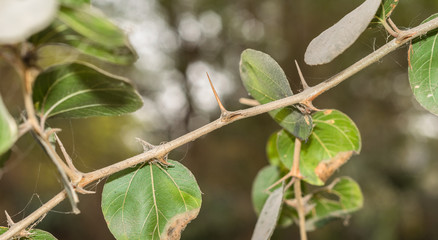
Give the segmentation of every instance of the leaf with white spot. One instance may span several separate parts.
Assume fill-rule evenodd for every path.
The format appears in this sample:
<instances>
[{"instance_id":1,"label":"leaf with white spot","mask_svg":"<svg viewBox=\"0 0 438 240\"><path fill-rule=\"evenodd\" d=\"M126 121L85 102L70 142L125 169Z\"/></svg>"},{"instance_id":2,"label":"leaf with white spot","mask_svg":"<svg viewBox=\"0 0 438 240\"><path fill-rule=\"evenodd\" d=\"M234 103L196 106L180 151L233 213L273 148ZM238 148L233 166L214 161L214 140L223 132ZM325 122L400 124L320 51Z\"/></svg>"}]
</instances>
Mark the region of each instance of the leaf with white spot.
<instances>
[{"instance_id":1,"label":"leaf with white spot","mask_svg":"<svg viewBox=\"0 0 438 240\"><path fill-rule=\"evenodd\" d=\"M181 164L175 161L169 160L172 166L167 169L158 164L144 164L141 166L124 170L109 177L104 187L102 195L102 212L110 230L117 239L142 239L146 240L153 239L180 239L181 232L191 220L197 217L202 201L201 196L201 192L195 179L191 172Z\"/></svg>"},{"instance_id":2,"label":"leaf with white spot","mask_svg":"<svg viewBox=\"0 0 438 240\"><path fill-rule=\"evenodd\" d=\"M142 106L142 99L127 79L122 78L114 75L105 75L96 70L80 64L71 64L53 67L41 73L37 78L34 84L33 97L37 112L41 117L46 118L53 117L74 118L96 116L111 116L125 114L135 111Z\"/></svg>"},{"instance_id":3,"label":"leaf with white spot","mask_svg":"<svg viewBox=\"0 0 438 240\"><path fill-rule=\"evenodd\" d=\"M305 62L310 65L316 65L328 63L342 53L353 44L366 28L374 17L376 12L380 5L381 0L366 0L365 2L342 18L342 19L312 40L308 46L305 53Z\"/></svg>"},{"instance_id":4,"label":"leaf with white spot","mask_svg":"<svg viewBox=\"0 0 438 240\"><path fill-rule=\"evenodd\" d=\"M433 114L438 115L438 31L436 30L413 41L412 48L409 53L409 79L410 85L416 99L422 106ZM438 14L434 14L423 22L423 23L438 17Z\"/></svg>"}]
</instances>

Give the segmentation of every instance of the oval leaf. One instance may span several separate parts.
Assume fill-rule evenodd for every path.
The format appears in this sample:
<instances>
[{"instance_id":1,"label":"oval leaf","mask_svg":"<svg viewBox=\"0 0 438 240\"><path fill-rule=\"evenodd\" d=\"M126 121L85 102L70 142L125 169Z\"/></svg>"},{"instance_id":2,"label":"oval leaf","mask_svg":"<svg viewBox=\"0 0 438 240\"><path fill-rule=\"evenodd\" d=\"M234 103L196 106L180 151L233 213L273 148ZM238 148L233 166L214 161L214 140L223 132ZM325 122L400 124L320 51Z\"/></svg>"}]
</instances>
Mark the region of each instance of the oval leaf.
<instances>
[{"instance_id":1,"label":"oval leaf","mask_svg":"<svg viewBox=\"0 0 438 240\"><path fill-rule=\"evenodd\" d=\"M381 0L366 0L365 2L342 18L342 19L312 40L306 50L305 55L305 62L310 65L316 65L328 63L338 56L354 43L361 34L367 27L374 16L381 3Z\"/></svg>"},{"instance_id":2,"label":"oval leaf","mask_svg":"<svg viewBox=\"0 0 438 240\"><path fill-rule=\"evenodd\" d=\"M256 100L262 104L288 97L293 95L291 88L284 72L277 62L268 55L264 53L250 49L246 49L241 55L240 68L240 72L241 78L246 89ZM295 136L303 140L307 139L312 130L312 120L306 115L302 114L299 110L294 107L287 107L271 111L269 113L281 126L290 132Z\"/></svg>"},{"instance_id":3,"label":"oval leaf","mask_svg":"<svg viewBox=\"0 0 438 240\"><path fill-rule=\"evenodd\" d=\"M95 70L79 64L73 64L59 66L46 70L38 76L35 82L33 99L39 114L44 118L55 117L74 118L96 116L108 116L119 115L132 112L136 110L142 106L142 99L127 80L117 76L107 76Z\"/></svg>"},{"instance_id":4,"label":"oval leaf","mask_svg":"<svg viewBox=\"0 0 438 240\"><path fill-rule=\"evenodd\" d=\"M258 219L251 239L254 240L269 240L273 233L276 227L280 214L283 202L284 184L283 182L282 187L278 188L271 193L265 203Z\"/></svg>"},{"instance_id":5,"label":"oval leaf","mask_svg":"<svg viewBox=\"0 0 438 240\"><path fill-rule=\"evenodd\" d=\"M333 198L327 198L327 193L319 192L313 196L308 203L316 206L314 208L306 218L306 230L311 231L324 225L331 220L338 218L344 218L353 212L359 210L363 205L363 196L360 187L353 179L347 177L343 177L333 181L329 186L327 190L328 193L336 195L337 200L333 200Z\"/></svg>"},{"instance_id":6,"label":"oval leaf","mask_svg":"<svg viewBox=\"0 0 438 240\"><path fill-rule=\"evenodd\" d=\"M40 31L49 25L56 16L58 8L58 1L54 0L45 0L43 5L40 0L27 0L23 1L9 0L2 0L0 3L0 44L14 44L25 40L33 34Z\"/></svg>"},{"instance_id":7,"label":"oval leaf","mask_svg":"<svg viewBox=\"0 0 438 240\"><path fill-rule=\"evenodd\" d=\"M416 99L422 106L433 114L438 115L438 31L434 31L427 34L427 37L423 37L420 39L415 40L409 53L409 79L410 85ZM423 22L425 22L438 17L438 14L434 14Z\"/></svg>"},{"instance_id":8,"label":"oval leaf","mask_svg":"<svg viewBox=\"0 0 438 240\"><path fill-rule=\"evenodd\" d=\"M266 189L282 177L279 169L275 166L266 166L259 171L253 183L252 192L252 202L255 211L259 216L270 194ZM293 219L296 215L295 210L291 207L285 206L281 212L280 218L277 224L284 227L289 226L293 223ZM286 191L288 198L292 194L290 190ZM282 185L279 185L273 188L277 189Z\"/></svg>"},{"instance_id":9,"label":"oval leaf","mask_svg":"<svg viewBox=\"0 0 438 240\"><path fill-rule=\"evenodd\" d=\"M306 143L302 143L300 158L300 164L299 169L304 181L314 185L322 185L327 178L326 171L331 171L330 175L335 170L332 166L338 167L347 161L353 153L359 153L361 148L361 141L359 131L353 121L346 115L336 110L327 110L314 113L312 117L315 124L314 130ZM277 133L277 149L281 160L288 169L292 167L295 138L287 132L282 130ZM325 176L323 180L321 176Z\"/></svg>"},{"instance_id":10,"label":"oval leaf","mask_svg":"<svg viewBox=\"0 0 438 240\"><path fill-rule=\"evenodd\" d=\"M125 35L123 31L112 23L99 12L95 9L91 8L77 8L66 6L62 6L58 15L58 18L64 23L74 30L82 35L88 39L95 42L107 47L113 47L124 46L126 41Z\"/></svg>"},{"instance_id":11,"label":"oval leaf","mask_svg":"<svg viewBox=\"0 0 438 240\"><path fill-rule=\"evenodd\" d=\"M32 229L28 231L29 233L26 238L19 238L21 239L40 240L57 240L51 233L38 229ZM0 235L1 235L6 232L9 228L0 226Z\"/></svg>"},{"instance_id":12,"label":"oval leaf","mask_svg":"<svg viewBox=\"0 0 438 240\"><path fill-rule=\"evenodd\" d=\"M137 60L138 56L127 40L123 45L115 47L108 47L95 42L79 34L63 23L59 21L55 21L50 27L39 33L33 36L30 40L37 48L37 60L41 67L45 68L59 61L71 61L80 58L81 61L89 61L93 64L96 65L97 60L122 65L126 65L131 64ZM99 63L100 66L105 63Z\"/></svg>"},{"instance_id":13,"label":"oval leaf","mask_svg":"<svg viewBox=\"0 0 438 240\"><path fill-rule=\"evenodd\" d=\"M106 72L106 75L119 74L125 70L125 66L120 66L108 63L111 62L115 61L115 63L120 64L131 63L135 59L126 59L119 62L118 60L121 60L120 56L115 56L110 54L101 58L85 53L76 48L63 44L47 44L37 49L37 65L42 69L47 69L54 66L67 64L68 63L79 63L88 66L92 68L97 69L102 72ZM111 60L107 62L104 61L111 59Z\"/></svg>"},{"instance_id":14,"label":"oval leaf","mask_svg":"<svg viewBox=\"0 0 438 240\"><path fill-rule=\"evenodd\" d=\"M194 177L190 171L177 161L168 161L175 166L166 169L158 164L145 164L140 167L124 170L109 177L104 187L102 195L102 211L109 228L113 235L118 239L179 239L180 234L187 224L198 215L199 210L201 206L201 192Z\"/></svg>"},{"instance_id":15,"label":"oval leaf","mask_svg":"<svg viewBox=\"0 0 438 240\"><path fill-rule=\"evenodd\" d=\"M18 129L15 121L8 111L2 100L1 95L0 97L0 150L0 155L2 155L8 151L16 141L18 134Z\"/></svg>"}]
</instances>

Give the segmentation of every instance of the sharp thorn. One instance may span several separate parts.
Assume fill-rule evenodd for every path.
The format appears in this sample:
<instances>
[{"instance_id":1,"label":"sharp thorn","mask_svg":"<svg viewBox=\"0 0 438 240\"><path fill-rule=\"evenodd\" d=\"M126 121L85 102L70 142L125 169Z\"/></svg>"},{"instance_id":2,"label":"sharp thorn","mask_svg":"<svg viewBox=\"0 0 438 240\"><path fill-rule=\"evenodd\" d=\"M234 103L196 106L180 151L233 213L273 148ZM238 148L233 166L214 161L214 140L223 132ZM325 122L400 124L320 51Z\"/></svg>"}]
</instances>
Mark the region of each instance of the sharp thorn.
<instances>
[{"instance_id":1,"label":"sharp thorn","mask_svg":"<svg viewBox=\"0 0 438 240\"><path fill-rule=\"evenodd\" d=\"M304 90L308 88L309 88L309 87L303 76L303 75L297 61L295 59L295 62L298 72L301 82L303 86Z\"/></svg>"},{"instance_id":2,"label":"sharp thorn","mask_svg":"<svg viewBox=\"0 0 438 240\"><path fill-rule=\"evenodd\" d=\"M5 209L5 214L7 219L7 223L9 227L11 227L15 224L11 217L10 216Z\"/></svg>"},{"instance_id":3,"label":"sharp thorn","mask_svg":"<svg viewBox=\"0 0 438 240\"><path fill-rule=\"evenodd\" d=\"M144 152L146 152L154 148L155 146L139 138L136 138L137 141L140 142L141 146L142 145Z\"/></svg>"},{"instance_id":4,"label":"sharp thorn","mask_svg":"<svg viewBox=\"0 0 438 240\"><path fill-rule=\"evenodd\" d=\"M214 94L217 102L220 108L222 114L226 113L227 111L221 102L219 97L216 91L210 78L208 73L206 73L211 87Z\"/></svg>"}]
</instances>

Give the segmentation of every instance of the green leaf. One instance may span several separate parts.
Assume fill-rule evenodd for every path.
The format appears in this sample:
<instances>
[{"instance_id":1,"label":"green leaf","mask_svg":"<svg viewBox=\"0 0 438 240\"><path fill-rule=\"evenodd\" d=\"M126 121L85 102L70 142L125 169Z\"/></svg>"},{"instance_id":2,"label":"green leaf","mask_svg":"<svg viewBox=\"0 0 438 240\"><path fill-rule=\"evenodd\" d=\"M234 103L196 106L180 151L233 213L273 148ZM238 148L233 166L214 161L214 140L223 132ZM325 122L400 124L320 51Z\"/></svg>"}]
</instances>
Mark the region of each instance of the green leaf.
<instances>
[{"instance_id":1,"label":"green leaf","mask_svg":"<svg viewBox=\"0 0 438 240\"><path fill-rule=\"evenodd\" d=\"M16 240L57 240L51 233L38 229L32 229L30 230L29 231L29 235L26 237L22 237ZM0 235L1 235L6 232L9 228L0 226Z\"/></svg>"},{"instance_id":2,"label":"green leaf","mask_svg":"<svg viewBox=\"0 0 438 240\"><path fill-rule=\"evenodd\" d=\"M118 239L179 239L179 236L187 224L197 216L202 202L200 190L194 177L190 171L177 161L168 161L175 166L166 169L158 164L144 164L140 167L127 169L113 175L109 177L104 187L102 195L102 209L104 217L113 235Z\"/></svg>"},{"instance_id":3,"label":"green leaf","mask_svg":"<svg viewBox=\"0 0 438 240\"><path fill-rule=\"evenodd\" d=\"M0 97L0 150L0 155L1 155L7 152L12 146L15 142L17 138L18 134L18 129L15 121L8 111L2 100L1 95Z\"/></svg>"},{"instance_id":4,"label":"green leaf","mask_svg":"<svg viewBox=\"0 0 438 240\"><path fill-rule=\"evenodd\" d=\"M346 15L339 21L316 37L311 41L306 50L304 59L307 64L312 65L324 64L330 62L342 53L354 43L371 22L380 6L381 0L366 0L358 7Z\"/></svg>"},{"instance_id":5,"label":"green leaf","mask_svg":"<svg viewBox=\"0 0 438 240\"><path fill-rule=\"evenodd\" d=\"M346 177L342 177L333 181L327 192L334 195L336 197L328 197L326 193L319 192L313 196L309 202L309 204L315 204L314 208L306 218L306 230L311 231L324 225L328 222L337 218L343 218L363 207L363 196L360 187L353 179Z\"/></svg>"},{"instance_id":6,"label":"green leaf","mask_svg":"<svg viewBox=\"0 0 438 240\"><path fill-rule=\"evenodd\" d=\"M409 53L409 79L410 85L416 99L422 106L433 114L438 115L438 30L427 34L427 35L415 40L412 45L412 49ZM438 14L434 14L423 22L423 23L438 17Z\"/></svg>"},{"instance_id":7,"label":"green leaf","mask_svg":"<svg viewBox=\"0 0 438 240\"><path fill-rule=\"evenodd\" d=\"M127 80L118 76L108 76L91 68L78 64L73 64L69 65L63 65L48 69L39 75L34 83L33 98L38 113L44 118L55 117L74 118L96 116L108 116L119 115L135 111L142 106L142 99Z\"/></svg>"},{"instance_id":8,"label":"green leaf","mask_svg":"<svg viewBox=\"0 0 438 240\"><path fill-rule=\"evenodd\" d=\"M95 42L74 31L62 22L56 21L51 26L40 33L33 36L30 40L37 48L37 57L38 63L41 67L45 68L52 65L58 61L66 62L76 61L89 62L94 65L103 65L106 62L122 65L129 65L136 61L138 56L127 40L123 45L114 47L114 46L109 47ZM103 61L104 63L98 63L97 60Z\"/></svg>"},{"instance_id":9,"label":"green leaf","mask_svg":"<svg viewBox=\"0 0 438 240\"><path fill-rule=\"evenodd\" d=\"M282 163L278 154L277 145L277 133L273 133L269 138L267 143L266 148L267 155L270 165L282 167Z\"/></svg>"},{"instance_id":10,"label":"green leaf","mask_svg":"<svg viewBox=\"0 0 438 240\"><path fill-rule=\"evenodd\" d=\"M380 7L377 11L377 13L372 22L370 23L373 24L380 24L381 19L382 20L386 20L392 13L394 9L395 9L399 2L399 0L383 0L383 3L381 3Z\"/></svg>"},{"instance_id":11,"label":"green leaf","mask_svg":"<svg viewBox=\"0 0 438 240\"><path fill-rule=\"evenodd\" d=\"M346 115L336 110L327 110L314 113L312 116L315 126L312 133L307 142L303 142L301 147L299 171L304 178L303 180L313 185L323 185L325 180L339 167L349 159L353 153L359 153L361 148L361 141L359 131L353 121ZM288 132L282 130L277 133L277 148L281 161L289 170L292 166L295 138Z\"/></svg>"},{"instance_id":12,"label":"green leaf","mask_svg":"<svg viewBox=\"0 0 438 240\"><path fill-rule=\"evenodd\" d=\"M88 39L106 47L115 47L124 46L127 41L125 35L121 29L111 22L95 9L91 8L77 8L65 6L61 6L58 17L61 21L74 30Z\"/></svg>"},{"instance_id":13,"label":"green leaf","mask_svg":"<svg viewBox=\"0 0 438 240\"><path fill-rule=\"evenodd\" d=\"M246 89L256 100L262 104L288 97L293 95L293 94L288 81L284 72L275 60L266 54L252 49L247 49L241 54L240 69L241 78ZM312 130L312 120L306 115L302 114L299 110L294 107L287 107L271 111L269 113L281 126L290 132L295 136L303 140L307 139Z\"/></svg>"},{"instance_id":14,"label":"green leaf","mask_svg":"<svg viewBox=\"0 0 438 240\"><path fill-rule=\"evenodd\" d=\"M84 53L78 49L68 45L60 44L47 44L37 49L37 64L40 68L45 70L51 67L59 65L63 65L69 63L79 63L90 67L96 69L109 75L113 74L117 75L124 70L124 66L120 66L108 63L109 62L114 62L118 64L123 64L128 63L133 61L133 59L129 60L129 59L122 60L119 56L115 56L110 54L101 58L86 53ZM104 61L109 60L108 62Z\"/></svg>"},{"instance_id":15,"label":"green leaf","mask_svg":"<svg viewBox=\"0 0 438 240\"><path fill-rule=\"evenodd\" d=\"M271 193L265 203L257 221L251 240L266 240L270 239L276 227L281 211L283 203L284 195L284 183L282 183L282 187L278 188Z\"/></svg>"},{"instance_id":16,"label":"green leaf","mask_svg":"<svg viewBox=\"0 0 438 240\"><path fill-rule=\"evenodd\" d=\"M270 194L266 189L282 177L281 173L277 166L266 166L259 171L253 183L252 192L252 201L255 212L260 216L262 209ZM290 226L293 222L293 218L296 214L293 208L286 206L282 210L278 225L285 227ZM281 185L280 183L278 186L277 186L270 190L272 191L279 188ZM289 189L286 193L290 199L291 192Z\"/></svg>"}]
</instances>

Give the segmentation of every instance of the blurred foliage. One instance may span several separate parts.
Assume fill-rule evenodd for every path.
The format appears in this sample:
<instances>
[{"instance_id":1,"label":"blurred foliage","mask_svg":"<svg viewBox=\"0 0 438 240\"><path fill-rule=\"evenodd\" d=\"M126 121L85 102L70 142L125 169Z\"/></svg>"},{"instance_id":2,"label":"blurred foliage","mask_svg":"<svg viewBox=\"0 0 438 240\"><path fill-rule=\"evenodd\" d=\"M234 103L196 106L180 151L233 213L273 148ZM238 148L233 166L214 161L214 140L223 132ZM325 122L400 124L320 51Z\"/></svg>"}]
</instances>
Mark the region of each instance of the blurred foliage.
<instances>
[{"instance_id":1,"label":"blurred foliage","mask_svg":"<svg viewBox=\"0 0 438 240\"><path fill-rule=\"evenodd\" d=\"M228 94L220 97L229 110L246 107L238 104L238 98L245 97L246 93L239 79L238 64L240 53L248 47L271 54L285 71L294 92L301 88L293 62L296 58L310 86L315 85L343 69L385 43L388 35L381 29L368 30L350 49L326 66L311 67L302 64L305 49L310 40L361 3L361 1L338 0L334 1L251 0L235 1L194 0L176 1L98 1L92 2L130 31L133 22L139 23L145 36L132 31L131 41L137 40L150 48L139 52L138 70L131 73L146 101L144 109L132 116L49 121L50 126L64 128L59 135L80 171L90 171L121 160L142 151L133 137L141 137L155 144L172 139L219 116L219 109L203 107L202 103L215 101L211 93L207 91L199 101L197 90L202 81L208 84L204 71L209 72L219 94L229 88ZM425 111L414 99L407 78L407 48L402 48L315 100L315 107L339 109L353 119L362 134L362 152L342 168L340 174L354 177L362 188L365 200L363 209L354 215L346 228L342 222L334 222L309 234L309 239L373 239L377 240L406 239L437 239L438 164L433 156L438 155L438 119ZM280 128L267 114L234 123L171 153L169 157L183 162L195 175L203 193L203 206L198 216L183 233L182 239L249 239L256 221L256 216L251 205L251 185L258 171L267 164L265 145L270 134ZM0 207L7 210L14 220L20 219L45 202L62 188L53 165L29 135L18 141L0 177ZM79 206L83 214L75 215L61 214L70 211L66 202L53 210L38 227L50 232L59 239L113 239L100 212L100 195L81 196ZM402 1L390 17L401 27L413 27L438 10L438 2L434 0ZM23 109L19 96L20 88L15 74L6 63L0 61L0 92L8 109L17 117ZM284 239L298 236L296 226L276 231L272 239ZM0 225L6 225L6 218L1 214ZM149 45L154 39L161 44ZM102 184L94 188L100 193ZM159 95L168 90L169 95Z\"/></svg>"}]
</instances>

